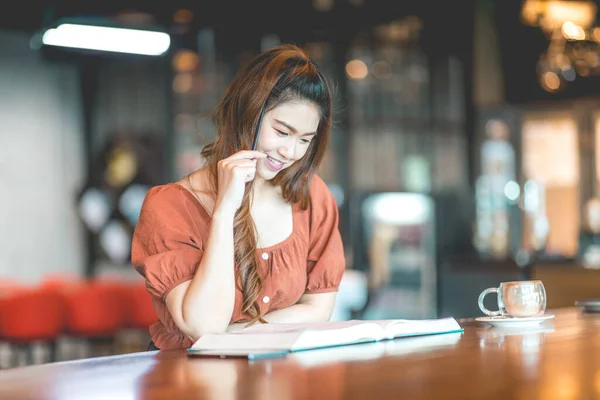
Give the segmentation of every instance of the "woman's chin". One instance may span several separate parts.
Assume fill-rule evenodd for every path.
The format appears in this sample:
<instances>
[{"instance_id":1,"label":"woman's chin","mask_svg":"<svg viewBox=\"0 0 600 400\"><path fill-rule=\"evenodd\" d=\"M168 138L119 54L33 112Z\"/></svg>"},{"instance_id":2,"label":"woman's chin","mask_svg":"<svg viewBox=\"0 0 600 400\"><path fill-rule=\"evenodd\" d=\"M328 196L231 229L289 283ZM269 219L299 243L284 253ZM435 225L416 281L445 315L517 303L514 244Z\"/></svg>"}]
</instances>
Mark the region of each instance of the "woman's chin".
<instances>
[{"instance_id":1,"label":"woman's chin","mask_svg":"<svg viewBox=\"0 0 600 400\"><path fill-rule=\"evenodd\" d=\"M265 181L269 181L273 179L277 176L278 172L270 171L257 171L256 176L256 177Z\"/></svg>"},{"instance_id":2,"label":"woman's chin","mask_svg":"<svg viewBox=\"0 0 600 400\"><path fill-rule=\"evenodd\" d=\"M264 165L259 165L256 171L256 177L258 177L263 180L268 181L272 180L279 174L285 170L285 169L290 166L287 165L279 170L277 171L274 170Z\"/></svg>"}]
</instances>

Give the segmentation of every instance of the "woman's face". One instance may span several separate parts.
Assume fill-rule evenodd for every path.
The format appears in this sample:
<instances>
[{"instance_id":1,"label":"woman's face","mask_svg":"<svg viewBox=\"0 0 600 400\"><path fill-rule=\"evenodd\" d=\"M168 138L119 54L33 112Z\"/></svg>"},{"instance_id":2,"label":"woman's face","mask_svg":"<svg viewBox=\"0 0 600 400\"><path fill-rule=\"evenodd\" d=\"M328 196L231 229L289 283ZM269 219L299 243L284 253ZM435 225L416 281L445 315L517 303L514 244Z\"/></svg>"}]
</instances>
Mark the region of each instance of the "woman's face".
<instances>
[{"instance_id":1,"label":"woman's face","mask_svg":"<svg viewBox=\"0 0 600 400\"><path fill-rule=\"evenodd\" d=\"M265 153L267 157L258 161L257 166L256 176L266 180L271 180L280 172L289 167L305 155L312 140L317 133L320 119L319 107L311 103L294 101L284 103L272 109L264 115L257 144L257 150Z\"/></svg>"}]
</instances>

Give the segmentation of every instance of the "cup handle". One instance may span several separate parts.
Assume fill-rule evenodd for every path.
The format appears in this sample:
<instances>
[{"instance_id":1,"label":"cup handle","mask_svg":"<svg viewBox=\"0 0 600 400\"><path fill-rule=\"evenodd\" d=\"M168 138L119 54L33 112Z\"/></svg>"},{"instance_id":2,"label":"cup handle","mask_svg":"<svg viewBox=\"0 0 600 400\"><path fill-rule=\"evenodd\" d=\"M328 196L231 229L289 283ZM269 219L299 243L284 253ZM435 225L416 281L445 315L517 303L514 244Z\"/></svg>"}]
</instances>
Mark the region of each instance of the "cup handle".
<instances>
[{"instance_id":1,"label":"cup handle","mask_svg":"<svg viewBox=\"0 0 600 400\"><path fill-rule=\"evenodd\" d=\"M494 293L498 294L499 290L498 288L488 288L483 291L479 296L478 303L478 305L481 311L485 314L489 316L498 316L502 315L501 311L500 310L496 311L491 311L487 309L484 305L484 299L487 294Z\"/></svg>"}]
</instances>

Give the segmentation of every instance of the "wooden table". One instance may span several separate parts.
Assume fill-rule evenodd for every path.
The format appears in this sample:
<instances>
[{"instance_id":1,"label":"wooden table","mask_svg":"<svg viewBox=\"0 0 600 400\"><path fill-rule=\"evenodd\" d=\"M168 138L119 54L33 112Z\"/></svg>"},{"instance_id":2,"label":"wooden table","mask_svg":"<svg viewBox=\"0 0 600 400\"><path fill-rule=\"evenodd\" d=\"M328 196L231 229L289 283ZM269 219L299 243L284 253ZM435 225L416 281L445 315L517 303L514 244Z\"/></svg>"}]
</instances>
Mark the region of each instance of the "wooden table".
<instances>
[{"instance_id":1,"label":"wooden table","mask_svg":"<svg viewBox=\"0 0 600 400\"><path fill-rule=\"evenodd\" d=\"M278 399L405 399L576 399L600 399L600 315L583 314L576 308L555 309L556 318L533 328L514 330L493 328L470 319L460 321L465 328L464 334L450 334L334 348L297 353L285 359L259 361L188 359L183 351L150 352L66 362L0 371L0 399Z\"/></svg>"}]
</instances>

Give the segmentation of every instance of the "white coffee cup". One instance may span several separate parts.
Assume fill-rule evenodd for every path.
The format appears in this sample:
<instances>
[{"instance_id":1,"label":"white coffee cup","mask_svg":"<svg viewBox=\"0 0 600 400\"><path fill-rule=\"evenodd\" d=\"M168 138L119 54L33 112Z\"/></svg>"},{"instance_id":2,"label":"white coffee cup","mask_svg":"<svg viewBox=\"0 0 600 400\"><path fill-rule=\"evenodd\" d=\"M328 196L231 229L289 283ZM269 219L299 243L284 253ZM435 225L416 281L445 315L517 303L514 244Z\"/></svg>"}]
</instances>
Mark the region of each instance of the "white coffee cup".
<instances>
[{"instance_id":1,"label":"white coffee cup","mask_svg":"<svg viewBox=\"0 0 600 400\"><path fill-rule=\"evenodd\" d=\"M479 307L483 313L489 316L531 317L544 314L546 307L546 293L543 283L539 280L532 280L530 281L523 281L503 282L496 288L489 288L484 290L480 295L478 301ZM486 308L483 303L485 296L491 293L497 293L498 311L491 311Z\"/></svg>"}]
</instances>

